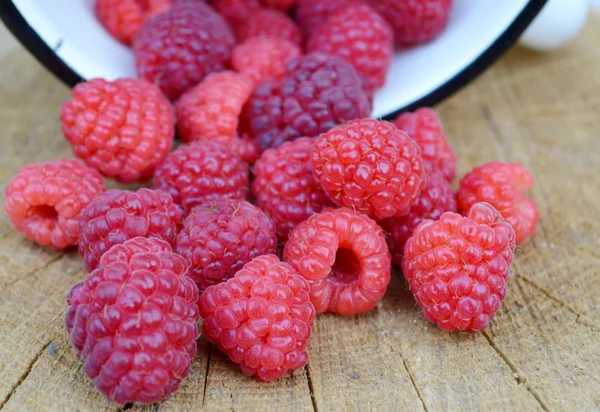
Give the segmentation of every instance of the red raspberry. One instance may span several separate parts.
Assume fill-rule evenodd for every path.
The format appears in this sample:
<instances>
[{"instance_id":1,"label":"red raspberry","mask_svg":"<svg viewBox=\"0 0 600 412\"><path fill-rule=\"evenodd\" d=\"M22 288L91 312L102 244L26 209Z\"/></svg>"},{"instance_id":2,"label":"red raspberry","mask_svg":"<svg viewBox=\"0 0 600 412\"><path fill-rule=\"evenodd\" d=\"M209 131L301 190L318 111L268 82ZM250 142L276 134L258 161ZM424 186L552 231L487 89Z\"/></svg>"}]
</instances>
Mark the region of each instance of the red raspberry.
<instances>
[{"instance_id":1,"label":"red raspberry","mask_svg":"<svg viewBox=\"0 0 600 412\"><path fill-rule=\"evenodd\" d=\"M230 28L220 15L203 3L181 5L149 20L143 25L134 40L133 47L138 76L158 85L168 98L174 101L183 93L201 81L210 73L224 70L231 54L235 40Z\"/></svg>"},{"instance_id":2,"label":"red raspberry","mask_svg":"<svg viewBox=\"0 0 600 412\"><path fill-rule=\"evenodd\" d=\"M187 266L184 259L171 251L170 244L158 239L135 238L112 248L101 259L100 266L72 288L67 297L68 310L65 321L72 346L84 362L86 374L93 380L97 389L111 401L122 404L133 402L149 404L168 398L189 374L191 362L197 351L196 340L198 333L198 291L192 280L186 275Z\"/></svg>"},{"instance_id":3,"label":"red raspberry","mask_svg":"<svg viewBox=\"0 0 600 412\"><path fill-rule=\"evenodd\" d=\"M453 191L449 183L440 171L435 170L426 174L424 187L417 201L411 208L408 214L403 216L390 218L379 222L384 231L388 233L387 240L392 257L393 264L400 266L403 253L403 249L406 242L412 235L416 227L425 219L437 220L444 212L456 212L457 208Z\"/></svg>"},{"instance_id":4,"label":"red raspberry","mask_svg":"<svg viewBox=\"0 0 600 412\"><path fill-rule=\"evenodd\" d=\"M342 0L330 0L326 1L320 0L297 0L297 4L295 10L295 14L296 20L305 35L309 36L332 15L347 5L355 3L362 3L362 1Z\"/></svg>"},{"instance_id":5,"label":"red raspberry","mask_svg":"<svg viewBox=\"0 0 600 412\"><path fill-rule=\"evenodd\" d=\"M181 206L186 214L190 212L192 208L206 201L225 196L237 199L246 199L249 185L248 167L223 144L216 141L200 141L184 145L173 151L156 171L152 188L168 192L176 203Z\"/></svg>"},{"instance_id":6,"label":"red raspberry","mask_svg":"<svg viewBox=\"0 0 600 412\"><path fill-rule=\"evenodd\" d=\"M314 175L329 198L338 205L351 208L359 212L367 214L377 220L403 215L408 213L412 205L416 203L424 184L424 174L420 149L409 136L390 123L371 119L363 119L349 122L321 135L316 141L311 161Z\"/></svg>"},{"instance_id":7,"label":"red raspberry","mask_svg":"<svg viewBox=\"0 0 600 412\"><path fill-rule=\"evenodd\" d=\"M534 233L539 219L539 213L534 200L526 197L526 192L534 186L534 178L522 165L514 163L506 163L494 161L487 163L475 168L461 179L456 195L459 214L466 214L473 205L478 202L487 202L497 209L516 232L516 242L521 243Z\"/></svg>"},{"instance_id":8,"label":"red raspberry","mask_svg":"<svg viewBox=\"0 0 600 412\"><path fill-rule=\"evenodd\" d=\"M407 241L402 262L402 269L418 304L423 310L425 317L445 331L465 331L472 333L485 329L489 322L493 318L506 294L505 284L509 275L509 266L512 262L515 245L515 233L511 227L491 205L484 203L478 203L473 206L466 217L450 212L444 213L438 221L426 220L416 228L412 237Z\"/></svg>"},{"instance_id":9,"label":"red raspberry","mask_svg":"<svg viewBox=\"0 0 600 412\"><path fill-rule=\"evenodd\" d=\"M360 78L353 67L340 57L327 55L320 53L313 53L294 60L288 64L285 77L279 82L266 81L256 87L244 110L246 125L250 135L255 138L262 150L272 147L277 147L286 141L301 137L314 137L340 124L352 119L368 117L371 111L370 101L362 86Z\"/></svg>"},{"instance_id":10,"label":"red raspberry","mask_svg":"<svg viewBox=\"0 0 600 412\"><path fill-rule=\"evenodd\" d=\"M276 149L270 149L265 151L253 169L254 178L252 188L258 206L266 212L274 221L277 227L278 239L282 242L286 241L291 230L314 214L319 213L327 207L335 206L327 197L314 178L310 162L311 155L314 145L314 139L308 138L300 138L292 142L287 142Z\"/></svg>"},{"instance_id":11,"label":"red raspberry","mask_svg":"<svg viewBox=\"0 0 600 412\"><path fill-rule=\"evenodd\" d=\"M454 0L369 0L371 5L390 22L395 32L396 44L401 47L406 47L428 42L432 40L439 35L446 26Z\"/></svg>"},{"instance_id":12,"label":"red raspberry","mask_svg":"<svg viewBox=\"0 0 600 412\"><path fill-rule=\"evenodd\" d=\"M109 190L97 197L83 210L79 224L79 236L78 249L87 270L92 271L97 267L102 256L106 252L114 245L121 244L130 239L137 237L155 237L166 241L174 246L178 228L182 220L181 211L169 195L163 192L143 188L135 192L124 190Z\"/></svg>"},{"instance_id":13,"label":"red raspberry","mask_svg":"<svg viewBox=\"0 0 600 412\"><path fill-rule=\"evenodd\" d=\"M262 210L246 201L227 198L221 198L216 200L207 202L195 207L184 221L184 225L177 237L176 251L191 263L189 275L196 283L201 293L208 287L225 281L231 278L247 263L256 257L263 255L276 253L277 242L274 224Z\"/></svg>"},{"instance_id":14,"label":"red raspberry","mask_svg":"<svg viewBox=\"0 0 600 412\"><path fill-rule=\"evenodd\" d=\"M88 167L78 160L70 159L62 159L55 161L25 166L8 184L5 189L5 211L15 228L27 237L41 245L48 246L57 249L63 249L77 244L82 209L92 201L97 195L105 190L104 182L97 171Z\"/></svg>"},{"instance_id":15,"label":"red raspberry","mask_svg":"<svg viewBox=\"0 0 600 412\"><path fill-rule=\"evenodd\" d=\"M296 2L296 0L260 0L262 5L266 7L283 10L286 10L293 6Z\"/></svg>"},{"instance_id":16,"label":"red raspberry","mask_svg":"<svg viewBox=\"0 0 600 412\"><path fill-rule=\"evenodd\" d=\"M233 153L243 161L250 165L252 165L257 161L261 154L260 148L258 146L255 140L248 137L246 134L241 137L235 135L231 141L231 145Z\"/></svg>"},{"instance_id":17,"label":"red raspberry","mask_svg":"<svg viewBox=\"0 0 600 412\"><path fill-rule=\"evenodd\" d=\"M233 137L237 130L240 114L253 89L252 81L245 76L231 71L210 74L200 83L182 95L176 103L177 124L180 139L185 142L207 139L218 139L224 137Z\"/></svg>"},{"instance_id":18,"label":"red raspberry","mask_svg":"<svg viewBox=\"0 0 600 412\"><path fill-rule=\"evenodd\" d=\"M101 79L95 79L77 85L73 90L72 99L63 104L60 117L63 134L72 145L73 153L106 176L127 183L147 180L151 178L156 167L163 162L172 147L174 134L175 118L172 106L156 87L142 80L124 78L111 82Z\"/></svg>"},{"instance_id":19,"label":"red raspberry","mask_svg":"<svg viewBox=\"0 0 600 412\"><path fill-rule=\"evenodd\" d=\"M261 83L268 80L279 80L284 76L287 63L298 57L302 54L301 50L295 45L283 39L266 37L252 37L236 47L233 51L232 56L232 67L236 70L248 76L257 84Z\"/></svg>"},{"instance_id":20,"label":"red raspberry","mask_svg":"<svg viewBox=\"0 0 600 412\"><path fill-rule=\"evenodd\" d=\"M242 372L261 381L274 381L290 371L304 367L308 361L306 348L315 318L315 309L310 300L308 283L289 265L273 255L263 255L246 264L231 280L208 288L202 295L199 302L200 314L204 319L203 334L234 362L239 364Z\"/></svg>"},{"instance_id":21,"label":"red raspberry","mask_svg":"<svg viewBox=\"0 0 600 412\"><path fill-rule=\"evenodd\" d=\"M368 90L373 91L382 87L385 83L388 70L391 63L394 51L394 42L392 30L388 23L368 5L357 3L343 8L335 13L323 24L316 29L307 44L307 52L318 51L329 54L340 56L353 65L359 74L365 78Z\"/></svg>"},{"instance_id":22,"label":"red raspberry","mask_svg":"<svg viewBox=\"0 0 600 412\"><path fill-rule=\"evenodd\" d=\"M261 8L258 0L212 0L212 5L216 11L222 15L232 27L248 21L255 12Z\"/></svg>"},{"instance_id":23,"label":"red raspberry","mask_svg":"<svg viewBox=\"0 0 600 412\"><path fill-rule=\"evenodd\" d=\"M284 13L278 10L262 9L251 16L245 23L240 25L236 32L238 42L241 43L253 37L269 37L282 39L294 44L298 47L302 47L302 33L298 27L291 18Z\"/></svg>"},{"instance_id":24,"label":"red raspberry","mask_svg":"<svg viewBox=\"0 0 600 412\"><path fill-rule=\"evenodd\" d=\"M390 280L391 265L390 256L382 229L373 221L365 215L358 214L347 208L328 209L322 213L314 215L299 225L292 231L284 249L284 258L309 282L311 302L315 305L317 313L328 311L343 315L352 315L372 309L384 295Z\"/></svg>"},{"instance_id":25,"label":"red raspberry","mask_svg":"<svg viewBox=\"0 0 600 412\"><path fill-rule=\"evenodd\" d=\"M400 114L394 124L400 129L404 131L418 144L421 149L425 167L429 170L436 169L441 171L449 182L453 180L456 174L456 156L443 129L442 123L438 115L435 110L428 108L421 108L412 113L408 112Z\"/></svg>"}]
</instances>

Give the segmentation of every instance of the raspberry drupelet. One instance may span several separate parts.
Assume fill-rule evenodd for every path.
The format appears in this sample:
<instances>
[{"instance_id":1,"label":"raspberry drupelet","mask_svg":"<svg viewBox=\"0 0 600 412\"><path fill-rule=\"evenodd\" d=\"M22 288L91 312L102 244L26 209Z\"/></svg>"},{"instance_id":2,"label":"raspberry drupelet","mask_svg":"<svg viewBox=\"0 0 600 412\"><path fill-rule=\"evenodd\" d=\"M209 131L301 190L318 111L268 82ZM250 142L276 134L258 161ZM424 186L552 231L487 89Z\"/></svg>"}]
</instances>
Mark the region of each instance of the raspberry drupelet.
<instances>
[{"instance_id":1,"label":"raspberry drupelet","mask_svg":"<svg viewBox=\"0 0 600 412\"><path fill-rule=\"evenodd\" d=\"M211 4L218 13L233 27L244 23L249 20L256 11L260 9L260 4L258 0L212 0Z\"/></svg>"},{"instance_id":2,"label":"raspberry drupelet","mask_svg":"<svg viewBox=\"0 0 600 412\"><path fill-rule=\"evenodd\" d=\"M109 190L98 196L83 210L79 224L79 235L78 250L88 271L92 271L97 267L102 255L108 251L111 247L136 237L155 237L166 241L173 246L182 217L181 209L174 204L171 196L163 192L143 188L135 192L124 190Z\"/></svg>"},{"instance_id":3,"label":"raspberry drupelet","mask_svg":"<svg viewBox=\"0 0 600 412\"><path fill-rule=\"evenodd\" d=\"M362 1L344 0L330 0L326 1L320 0L297 0L295 11L295 17L297 22L304 34L308 39L317 28L324 24L326 20L338 11L347 6L356 3L362 3Z\"/></svg>"},{"instance_id":4,"label":"raspberry drupelet","mask_svg":"<svg viewBox=\"0 0 600 412\"><path fill-rule=\"evenodd\" d=\"M261 9L253 14L247 21L239 25L236 30L237 42L242 43L254 37L265 37L281 39L289 42L300 48L303 42L303 37L299 28L291 18L281 11L269 9Z\"/></svg>"},{"instance_id":5,"label":"raspberry drupelet","mask_svg":"<svg viewBox=\"0 0 600 412\"><path fill-rule=\"evenodd\" d=\"M446 331L463 331L474 333L485 329L498 310L506 294L505 284L508 278L515 246L515 234L513 229L492 206L486 203L476 203L465 216L450 212L444 213L438 221L426 220L419 225L405 245L402 269L412 292L427 319Z\"/></svg>"},{"instance_id":6,"label":"raspberry drupelet","mask_svg":"<svg viewBox=\"0 0 600 412\"><path fill-rule=\"evenodd\" d=\"M5 189L5 202L4 209L15 228L31 240L41 245L59 249L63 249L77 244L79 233L79 224L82 210L97 196L105 190L105 186L101 176L97 171L74 159L63 159L55 161L26 166L12 178Z\"/></svg>"},{"instance_id":7,"label":"raspberry drupelet","mask_svg":"<svg viewBox=\"0 0 600 412\"><path fill-rule=\"evenodd\" d=\"M497 209L516 232L516 242L521 243L535 232L539 216L536 204L533 199L526 197L526 192L534 186L534 177L521 164L492 161L475 168L461 179L456 196L459 213L466 214L473 205L478 202L487 202Z\"/></svg>"},{"instance_id":8,"label":"raspberry drupelet","mask_svg":"<svg viewBox=\"0 0 600 412\"><path fill-rule=\"evenodd\" d=\"M85 372L93 381L97 389L113 402L121 404L135 402L148 404L167 399L189 374L192 360L197 352L196 340L198 336L198 291L194 283L186 274L187 266L183 258L172 252L168 243L158 239L135 238L112 248L101 257L100 266L72 288L67 297L68 308L65 321L71 344L84 363Z\"/></svg>"},{"instance_id":9,"label":"raspberry drupelet","mask_svg":"<svg viewBox=\"0 0 600 412\"><path fill-rule=\"evenodd\" d=\"M315 309L310 301L308 283L289 264L280 261L278 257L273 255L263 255L248 263L232 278L225 282L208 288L201 296L199 302L200 314L204 318L203 334L234 362L239 364L242 372L261 381L275 381L290 371L304 367L308 363L307 345L315 318Z\"/></svg>"},{"instance_id":10,"label":"raspberry drupelet","mask_svg":"<svg viewBox=\"0 0 600 412\"><path fill-rule=\"evenodd\" d=\"M290 234L290 238L284 247L284 259L295 268L309 282L311 300L318 314L327 311L343 315L352 315L372 309L384 295L390 282L391 262L383 231L375 222L365 215L358 214L346 208L328 209L322 213L314 215L296 227Z\"/></svg>"},{"instance_id":11,"label":"raspberry drupelet","mask_svg":"<svg viewBox=\"0 0 600 412\"><path fill-rule=\"evenodd\" d=\"M250 138L246 133L242 136L234 135L234 136L231 142L231 148L233 153L244 162L250 165L254 165L260 156L261 152L255 140Z\"/></svg>"},{"instance_id":12,"label":"raspberry drupelet","mask_svg":"<svg viewBox=\"0 0 600 412\"><path fill-rule=\"evenodd\" d=\"M207 202L195 207L186 218L182 229L177 236L176 251L190 262L189 276L196 282L201 293L208 287L225 281L233 276L247 263L256 257L263 255L276 253L277 242L274 224L262 210L246 201L227 198L221 198L216 200Z\"/></svg>"},{"instance_id":13,"label":"raspberry drupelet","mask_svg":"<svg viewBox=\"0 0 600 412\"><path fill-rule=\"evenodd\" d=\"M377 220L403 215L408 213L412 205L416 203L424 184L423 162L420 149L410 137L390 123L371 119L352 120L323 134L316 141L311 160L314 176L330 199L340 206L347 207L368 215Z\"/></svg>"}]
</instances>

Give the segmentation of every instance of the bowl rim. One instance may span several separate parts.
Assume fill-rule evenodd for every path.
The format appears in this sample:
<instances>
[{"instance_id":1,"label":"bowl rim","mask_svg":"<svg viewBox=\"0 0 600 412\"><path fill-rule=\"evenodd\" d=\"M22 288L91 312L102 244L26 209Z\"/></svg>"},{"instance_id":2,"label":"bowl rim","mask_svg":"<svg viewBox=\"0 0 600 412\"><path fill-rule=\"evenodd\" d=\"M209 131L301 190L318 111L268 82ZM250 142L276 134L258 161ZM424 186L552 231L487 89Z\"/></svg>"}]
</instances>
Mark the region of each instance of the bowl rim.
<instances>
[{"instance_id":1,"label":"bowl rim","mask_svg":"<svg viewBox=\"0 0 600 412\"><path fill-rule=\"evenodd\" d=\"M400 112L410 111L426 106L431 107L447 98L471 82L503 55L510 47L514 45L521 35L549 0L529 0L527 4L513 21L495 41L468 65L435 89L413 102L385 115L382 119L394 119ZM56 54L62 43L58 43L53 49L47 45L44 41L28 23L11 0L7 1L0 1L0 18L8 29L33 56L40 63L56 77L70 87L87 80L79 75Z\"/></svg>"}]
</instances>

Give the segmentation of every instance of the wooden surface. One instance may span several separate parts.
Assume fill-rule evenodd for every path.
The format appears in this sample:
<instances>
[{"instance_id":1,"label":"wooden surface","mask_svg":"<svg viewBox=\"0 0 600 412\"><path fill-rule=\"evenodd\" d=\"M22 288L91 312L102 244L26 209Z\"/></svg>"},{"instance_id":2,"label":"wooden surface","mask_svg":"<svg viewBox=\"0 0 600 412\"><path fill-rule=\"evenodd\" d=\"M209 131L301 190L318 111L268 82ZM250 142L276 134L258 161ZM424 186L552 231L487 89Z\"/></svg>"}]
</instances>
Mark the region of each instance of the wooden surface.
<instances>
[{"instance_id":1,"label":"wooden surface","mask_svg":"<svg viewBox=\"0 0 600 412\"><path fill-rule=\"evenodd\" d=\"M496 159L521 162L535 174L537 181L533 192L542 216L536 235L519 247L505 301L488 330L475 336L444 333L424 320L400 277L396 275L385 298L372 313L348 318L325 315L319 317L309 347L311 360L308 366L275 383L261 384L247 377L201 337L191 376L169 402L135 410L295 410L299 411L386 410L600 410L600 153L600 20L595 17L579 40L562 51L544 56L516 48L477 81L438 107L458 154L460 176L481 162ZM0 404L7 410L118 410L95 391L69 346L63 322L66 291L85 274L76 252L58 253L36 246L14 231L5 215L0 215ZM44 70L2 30L0 40L0 189L24 164L70 156L70 148L61 135L58 121L59 105L69 97L69 90Z\"/></svg>"}]
</instances>

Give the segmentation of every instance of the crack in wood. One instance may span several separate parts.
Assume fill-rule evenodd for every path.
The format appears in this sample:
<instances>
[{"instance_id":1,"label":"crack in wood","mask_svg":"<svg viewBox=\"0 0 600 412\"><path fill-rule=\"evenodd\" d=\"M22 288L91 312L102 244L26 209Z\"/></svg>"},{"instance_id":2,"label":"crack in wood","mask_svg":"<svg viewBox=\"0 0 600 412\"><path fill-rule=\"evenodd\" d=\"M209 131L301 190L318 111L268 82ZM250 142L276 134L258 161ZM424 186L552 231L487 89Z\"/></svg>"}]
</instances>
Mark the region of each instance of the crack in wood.
<instances>
[{"instance_id":1,"label":"crack in wood","mask_svg":"<svg viewBox=\"0 0 600 412\"><path fill-rule=\"evenodd\" d=\"M206 393L208 380L208 376L210 368L210 365L213 348L213 344L210 344L207 358L207 362L204 379L203 393L202 400L202 406L204 406L205 402Z\"/></svg>"},{"instance_id":2,"label":"crack in wood","mask_svg":"<svg viewBox=\"0 0 600 412\"><path fill-rule=\"evenodd\" d=\"M506 147L504 142L502 138L502 135L498 126L493 118L492 114L488 106L483 104L481 108L482 113L492 133L492 137L495 142L499 152L501 153L503 157L506 157Z\"/></svg>"},{"instance_id":3,"label":"crack in wood","mask_svg":"<svg viewBox=\"0 0 600 412\"><path fill-rule=\"evenodd\" d=\"M314 390L314 386L310 369L308 363L305 367L306 374L309 391L310 396L313 409L315 412L319 412L319 410L316 399L316 395Z\"/></svg>"},{"instance_id":4,"label":"crack in wood","mask_svg":"<svg viewBox=\"0 0 600 412\"><path fill-rule=\"evenodd\" d=\"M19 277L8 283L3 286L6 288L12 286L20 281L24 280L40 271L41 270L48 268L49 266L63 258L66 254L67 253L61 253L56 256L52 258L44 264L41 266L34 269L30 271L24 275Z\"/></svg>"}]
</instances>

